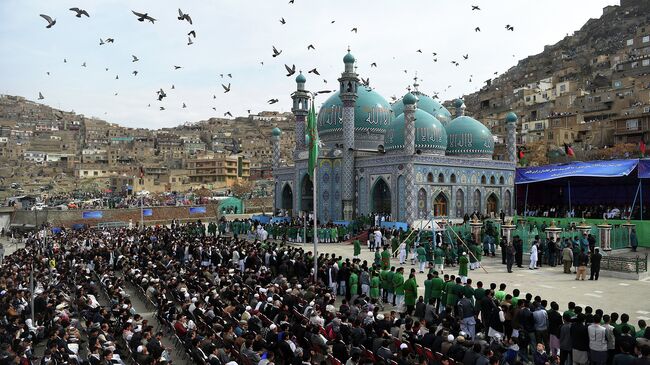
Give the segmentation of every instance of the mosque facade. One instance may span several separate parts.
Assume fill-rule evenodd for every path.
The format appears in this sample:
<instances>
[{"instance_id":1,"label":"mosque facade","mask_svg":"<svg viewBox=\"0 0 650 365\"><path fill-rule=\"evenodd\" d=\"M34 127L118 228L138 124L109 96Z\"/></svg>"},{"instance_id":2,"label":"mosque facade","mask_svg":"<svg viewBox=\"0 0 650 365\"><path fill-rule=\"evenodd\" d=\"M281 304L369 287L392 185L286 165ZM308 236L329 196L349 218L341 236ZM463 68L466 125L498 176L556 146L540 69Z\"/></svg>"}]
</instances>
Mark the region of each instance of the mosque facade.
<instances>
[{"instance_id":1,"label":"mosque facade","mask_svg":"<svg viewBox=\"0 0 650 365\"><path fill-rule=\"evenodd\" d=\"M498 216L501 211L511 216L514 208L514 185L516 152L515 139L517 116L513 113L508 114L505 121L508 133L506 140L508 161L493 160L494 138L486 125L464 114L465 107L461 99L454 101L454 115L433 98L418 90L417 79L413 89L392 104L368 86L362 84L355 70L355 58L349 51L343 59L345 69L338 80L341 87L322 104L317 116L318 130L322 144L317 166L317 213L320 222L353 220L355 216L376 213L390 215L390 220L412 224L419 219L444 218L455 219L474 213ZM296 124L294 129L296 144L293 166L280 166L279 146L283 132L276 128L272 132L274 190L274 212L296 217L313 211L313 184L307 172L308 154L305 138L308 106L311 95L305 88L306 78L301 74L296 77L297 89L292 95Z\"/></svg>"}]
</instances>

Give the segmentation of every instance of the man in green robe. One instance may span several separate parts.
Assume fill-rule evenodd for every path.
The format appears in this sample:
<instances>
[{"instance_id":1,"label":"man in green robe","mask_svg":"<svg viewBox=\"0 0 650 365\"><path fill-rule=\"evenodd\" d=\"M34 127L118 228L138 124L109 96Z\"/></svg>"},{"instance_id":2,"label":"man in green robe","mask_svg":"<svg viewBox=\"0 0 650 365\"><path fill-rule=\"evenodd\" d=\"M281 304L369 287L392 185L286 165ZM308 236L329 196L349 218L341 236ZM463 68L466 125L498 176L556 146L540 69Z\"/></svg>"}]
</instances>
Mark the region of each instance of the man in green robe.
<instances>
[{"instance_id":1,"label":"man in green robe","mask_svg":"<svg viewBox=\"0 0 650 365\"><path fill-rule=\"evenodd\" d=\"M361 251L360 241L357 239L356 241L355 239L353 243L354 247L354 253L353 258L359 258Z\"/></svg>"},{"instance_id":2,"label":"man in green robe","mask_svg":"<svg viewBox=\"0 0 650 365\"><path fill-rule=\"evenodd\" d=\"M370 298L375 299L379 298L380 294L380 278L378 273L377 272L373 272L370 284L370 290L369 294Z\"/></svg>"},{"instance_id":3,"label":"man in green robe","mask_svg":"<svg viewBox=\"0 0 650 365\"><path fill-rule=\"evenodd\" d=\"M441 247L437 246L436 246L434 250L434 263L435 271L436 269L439 273L444 274L444 258L445 254L443 249Z\"/></svg>"},{"instance_id":4,"label":"man in green robe","mask_svg":"<svg viewBox=\"0 0 650 365\"><path fill-rule=\"evenodd\" d=\"M387 274L387 284L388 298L388 302L395 306L395 289L393 279L396 273L395 272L395 267L391 267Z\"/></svg>"},{"instance_id":5,"label":"man in green robe","mask_svg":"<svg viewBox=\"0 0 650 365\"><path fill-rule=\"evenodd\" d=\"M431 296L433 285L433 281L432 283L433 275L428 273L427 278L424 282L424 289L425 287L424 294L424 301L425 303L429 303L429 299L433 296Z\"/></svg>"},{"instance_id":6,"label":"man in green robe","mask_svg":"<svg viewBox=\"0 0 650 365\"><path fill-rule=\"evenodd\" d=\"M358 276L356 270L355 271L354 269L350 275L348 283L350 290L349 292L351 297L357 295L358 293Z\"/></svg>"},{"instance_id":7,"label":"man in green robe","mask_svg":"<svg viewBox=\"0 0 650 365\"><path fill-rule=\"evenodd\" d=\"M421 244L416 250L419 266L419 271L420 273L424 273L425 263L426 265L427 260L426 259L426 250Z\"/></svg>"},{"instance_id":8,"label":"man in green robe","mask_svg":"<svg viewBox=\"0 0 650 365\"><path fill-rule=\"evenodd\" d=\"M449 288L450 282L451 284L450 277L447 273L446 275L445 273L442 287L440 308L446 306L447 300L447 296Z\"/></svg>"},{"instance_id":9,"label":"man in green robe","mask_svg":"<svg viewBox=\"0 0 650 365\"><path fill-rule=\"evenodd\" d=\"M375 251L374 256L374 265L378 266L376 267L381 267L381 253L379 251Z\"/></svg>"},{"instance_id":10,"label":"man in green robe","mask_svg":"<svg viewBox=\"0 0 650 365\"><path fill-rule=\"evenodd\" d=\"M443 289L445 284L444 280L438 276L438 272L434 271L432 275L431 284L431 298L435 299L436 310L439 310L443 293Z\"/></svg>"},{"instance_id":11,"label":"man in green robe","mask_svg":"<svg viewBox=\"0 0 650 365\"><path fill-rule=\"evenodd\" d=\"M383 268L380 272L379 277L382 294L382 299L384 303L388 303L388 290L389 286L388 281L388 276L390 271Z\"/></svg>"},{"instance_id":12,"label":"man in green robe","mask_svg":"<svg viewBox=\"0 0 650 365\"><path fill-rule=\"evenodd\" d=\"M384 247L384 249L381 254L382 260L382 269L388 269L390 266L390 259L391 253L389 252L387 247Z\"/></svg>"},{"instance_id":13,"label":"man in green robe","mask_svg":"<svg viewBox=\"0 0 650 365\"><path fill-rule=\"evenodd\" d=\"M331 227L330 230L330 238L332 243L338 243L339 241L338 235L338 231L336 227Z\"/></svg>"},{"instance_id":14,"label":"man in green robe","mask_svg":"<svg viewBox=\"0 0 650 365\"><path fill-rule=\"evenodd\" d=\"M395 297L394 302L394 306L401 308L404 303L405 294L404 285L405 280L403 275L404 269L400 267L395 273L392 280Z\"/></svg>"},{"instance_id":15,"label":"man in green robe","mask_svg":"<svg viewBox=\"0 0 650 365\"><path fill-rule=\"evenodd\" d=\"M463 288L463 295L471 301L473 306L475 304L474 299L474 294L475 290L472 286L472 279L468 278L466 283L464 287Z\"/></svg>"},{"instance_id":16,"label":"man in green robe","mask_svg":"<svg viewBox=\"0 0 650 365\"><path fill-rule=\"evenodd\" d=\"M415 305L417 294L418 287L414 273L411 273L408 279L404 282L403 286L404 290L404 302L406 306L406 312L408 316L412 315Z\"/></svg>"},{"instance_id":17,"label":"man in green robe","mask_svg":"<svg viewBox=\"0 0 650 365\"><path fill-rule=\"evenodd\" d=\"M467 252L463 252L462 256L459 259L459 268L458 275L463 283L465 283L467 279L468 273L468 268L469 260L467 256Z\"/></svg>"},{"instance_id":18,"label":"man in green robe","mask_svg":"<svg viewBox=\"0 0 650 365\"><path fill-rule=\"evenodd\" d=\"M449 292L447 298L447 306L449 306L455 310L457 303L459 299L459 295L463 290L463 286L460 277L456 277L454 282L450 280L450 283L448 287Z\"/></svg>"},{"instance_id":19,"label":"man in green robe","mask_svg":"<svg viewBox=\"0 0 650 365\"><path fill-rule=\"evenodd\" d=\"M476 303L480 303L480 302L485 296L485 288L484 290L482 281L478 281L476 285L477 286L474 290L474 298Z\"/></svg>"}]
</instances>

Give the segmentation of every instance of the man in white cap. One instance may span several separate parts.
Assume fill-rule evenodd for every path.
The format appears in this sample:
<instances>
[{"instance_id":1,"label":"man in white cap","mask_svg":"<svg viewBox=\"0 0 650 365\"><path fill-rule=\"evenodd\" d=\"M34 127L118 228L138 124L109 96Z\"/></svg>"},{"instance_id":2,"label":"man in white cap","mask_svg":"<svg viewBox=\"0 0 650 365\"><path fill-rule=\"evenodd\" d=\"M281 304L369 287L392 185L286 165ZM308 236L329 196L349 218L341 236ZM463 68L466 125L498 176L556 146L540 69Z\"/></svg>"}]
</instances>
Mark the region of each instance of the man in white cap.
<instances>
[{"instance_id":1,"label":"man in white cap","mask_svg":"<svg viewBox=\"0 0 650 365\"><path fill-rule=\"evenodd\" d=\"M459 268L458 275L461 279L461 280L464 285L467 281L469 260L467 256L467 252L463 252L460 258L459 259Z\"/></svg>"}]
</instances>

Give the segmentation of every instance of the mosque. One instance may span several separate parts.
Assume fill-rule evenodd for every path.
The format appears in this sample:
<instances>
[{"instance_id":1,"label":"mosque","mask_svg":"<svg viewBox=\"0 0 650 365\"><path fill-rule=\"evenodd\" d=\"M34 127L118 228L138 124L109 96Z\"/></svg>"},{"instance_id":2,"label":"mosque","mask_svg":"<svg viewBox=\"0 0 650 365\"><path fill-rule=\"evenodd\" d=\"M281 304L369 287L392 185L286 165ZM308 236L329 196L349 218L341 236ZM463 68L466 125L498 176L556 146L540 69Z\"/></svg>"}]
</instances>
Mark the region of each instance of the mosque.
<instances>
[{"instance_id":1,"label":"mosque","mask_svg":"<svg viewBox=\"0 0 650 365\"><path fill-rule=\"evenodd\" d=\"M317 185L318 221L351 221L355 216L376 213L390 215L391 220L413 224L416 220L438 217L454 219L476 212L498 216L501 210L507 215L513 214L513 202L516 153L515 139L517 116L513 113L508 114L505 121L507 130L507 161L493 160L494 139L489 129L480 122L464 114L465 106L461 99L454 100L454 115L433 98L418 90L417 79L413 89L392 104L375 91L361 83L355 70L355 57L348 51L343 60L345 68L339 79L340 88L322 104L317 116L318 130L322 145L318 161ZM293 103L292 111L296 117L295 136L294 166L281 166L279 144L282 133L277 127L272 132L273 160L273 174L275 186L274 211L293 216L313 212L313 184L307 172L308 152L305 144L306 120L311 93L305 89L306 77L301 74L296 77L297 89L292 95Z\"/></svg>"}]
</instances>

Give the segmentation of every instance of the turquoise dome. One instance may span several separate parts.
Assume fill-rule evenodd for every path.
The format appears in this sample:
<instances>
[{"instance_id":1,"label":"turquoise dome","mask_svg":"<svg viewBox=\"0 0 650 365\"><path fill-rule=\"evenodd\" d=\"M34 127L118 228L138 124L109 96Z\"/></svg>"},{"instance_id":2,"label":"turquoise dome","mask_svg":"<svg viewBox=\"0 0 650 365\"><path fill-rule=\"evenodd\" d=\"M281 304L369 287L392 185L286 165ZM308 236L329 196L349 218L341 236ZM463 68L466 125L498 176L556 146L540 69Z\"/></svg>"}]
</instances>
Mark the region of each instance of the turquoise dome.
<instances>
[{"instance_id":1,"label":"turquoise dome","mask_svg":"<svg viewBox=\"0 0 650 365\"><path fill-rule=\"evenodd\" d=\"M304 83L306 82L306 78L300 71L300 74L296 77L295 81L297 82L295 83Z\"/></svg>"},{"instance_id":2,"label":"turquoise dome","mask_svg":"<svg viewBox=\"0 0 650 365\"><path fill-rule=\"evenodd\" d=\"M440 121L443 125L451 120L451 114L444 106L434 99L423 93L417 91L412 93L414 95L418 98L417 109L422 110L430 114ZM403 113L404 107L403 99L401 99L392 104L393 115L397 116Z\"/></svg>"},{"instance_id":3,"label":"turquoise dome","mask_svg":"<svg viewBox=\"0 0 650 365\"><path fill-rule=\"evenodd\" d=\"M513 112L509 112L506 116L505 120L506 120L507 123L516 123L518 119L517 115Z\"/></svg>"},{"instance_id":4,"label":"turquoise dome","mask_svg":"<svg viewBox=\"0 0 650 365\"><path fill-rule=\"evenodd\" d=\"M407 92L402 99L403 104L406 105L411 105L415 104L418 100L418 98L410 92Z\"/></svg>"},{"instance_id":5,"label":"turquoise dome","mask_svg":"<svg viewBox=\"0 0 650 365\"><path fill-rule=\"evenodd\" d=\"M357 87L357 99L355 105L355 131L377 131L382 132L389 127L393 118L391 112L390 105L381 95L370 89L365 87ZM319 133L336 132L342 131L342 120L343 104L339 96L339 90L330 96L322 105L318 114L318 127Z\"/></svg>"},{"instance_id":6,"label":"turquoise dome","mask_svg":"<svg viewBox=\"0 0 650 365\"><path fill-rule=\"evenodd\" d=\"M447 147L447 134L442 123L430 114L420 109L415 109L415 126L416 130L415 141L415 149L425 151L435 151L444 153ZM390 127L386 132L384 140L384 147L386 151L392 150L403 149L405 141L404 139L405 119L404 114L401 114L395 118Z\"/></svg>"},{"instance_id":7,"label":"turquoise dome","mask_svg":"<svg viewBox=\"0 0 650 365\"><path fill-rule=\"evenodd\" d=\"M355 62L355 58L348 50L348 53L344 56L343 61L346 64L352 64Z\"/></svg>"},{"instance_id":8,"label":"turquoise dome","mask_svg":"<svg viewBox=\"0 0 650 365\"><path fill-rule=\"evenodd\" d=\"M277 136L276 137L281 135L281 131L280 129L276 127L277 128L273 128L271 133L272 133L273 136Z\"/></svg>"},{"instance_id":9,"label":"turquoise dome","mask_svg":"<svg viewBox=\"0 0 650 365\"><path fill-rule=\"evenodd\" d=\"M491 157L494 150L494 142L493 137L489 129L479 121L467 116L461 116L452 120L446 127L448 140L447 151L447 155L454 156L464 156Z\"/></svg>"},{"instance_id":10,"label":"turquoise dome","mask_svg":"<svg viewBox=\"0 0 650 365\"><path fill-rule=\"evenodd\" d=\"M453 102L453 106L456 108L458 108L462 107L464 103L462 99L455 99Z\"/></svg>"}]
</instances>

